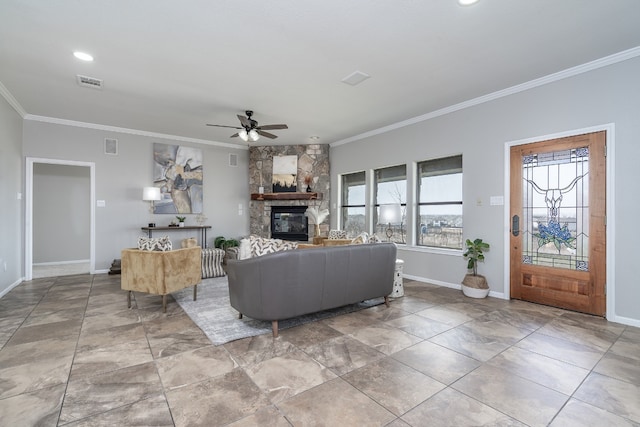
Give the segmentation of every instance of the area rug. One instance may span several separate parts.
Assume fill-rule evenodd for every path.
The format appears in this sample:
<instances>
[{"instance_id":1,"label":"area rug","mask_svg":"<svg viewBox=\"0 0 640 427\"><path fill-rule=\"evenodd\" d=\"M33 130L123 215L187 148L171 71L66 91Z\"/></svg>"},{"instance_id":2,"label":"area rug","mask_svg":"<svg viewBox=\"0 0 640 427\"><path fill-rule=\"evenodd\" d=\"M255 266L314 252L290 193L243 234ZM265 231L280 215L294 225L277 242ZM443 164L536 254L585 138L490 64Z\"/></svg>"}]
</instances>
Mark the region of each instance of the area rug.
<instances>
[{"instance_id":1,"label":"area rug","mask_svg":"<svg viewBox=\"0 0 640 427\"><path fill-rule=\"evenodd\" d=\"M200 327L214 344L218 345L243 338L255 336L272 332L271 327L271 322L252 319L245 316L241 319L238 318L238 312L230 306L227 276L205 279L198 286L197 301L193 301L193 288L186 288L172 294L174 298L191 319ZM282 330L307 323L360 310L384 303L384 298L377 298L359 303L285 320L279 320L279 330Z\"/></svg>"}]
</instances>

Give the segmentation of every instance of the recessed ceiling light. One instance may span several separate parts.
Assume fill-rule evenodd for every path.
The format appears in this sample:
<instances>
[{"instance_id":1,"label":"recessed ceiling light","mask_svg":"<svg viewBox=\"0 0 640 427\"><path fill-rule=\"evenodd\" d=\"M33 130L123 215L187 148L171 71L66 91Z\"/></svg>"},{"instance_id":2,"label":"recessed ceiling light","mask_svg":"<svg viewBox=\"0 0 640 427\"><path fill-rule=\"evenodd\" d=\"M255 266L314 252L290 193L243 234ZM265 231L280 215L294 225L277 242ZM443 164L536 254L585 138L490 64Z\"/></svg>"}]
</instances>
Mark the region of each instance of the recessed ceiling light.
<instances>
[{"instance_id":1,"label":"recessed ceiling light","mask_svg":"<svg viewBox=\"0 0 640 427\"><path fill-rule=\"evenodd\" d=\"M77 51L73 53L76 58L81 60L89 62L94 60L93 56L83 52Z\"/></svg>"},{"instance_id":2,"label":"recessed ceiling light","mask_svg":"<svg viewBox=\"0 0 640 427\"><path fill-rule=\"evenodd\" d=\"M458 0L458 3L463 6L466 6L471 5L477 2L479 0Z\"/></svg>"},{"instance_id":3,"label":"recessed ceiling light","mask_svg":"<svg viewBox=\"0 0 640 427\"><path fill-rule=\"evenodd\" d=\"M313 135L308 138L311 140L316 141L320 139L320 137L316 135Z\"/></svg>"}]
</instances>

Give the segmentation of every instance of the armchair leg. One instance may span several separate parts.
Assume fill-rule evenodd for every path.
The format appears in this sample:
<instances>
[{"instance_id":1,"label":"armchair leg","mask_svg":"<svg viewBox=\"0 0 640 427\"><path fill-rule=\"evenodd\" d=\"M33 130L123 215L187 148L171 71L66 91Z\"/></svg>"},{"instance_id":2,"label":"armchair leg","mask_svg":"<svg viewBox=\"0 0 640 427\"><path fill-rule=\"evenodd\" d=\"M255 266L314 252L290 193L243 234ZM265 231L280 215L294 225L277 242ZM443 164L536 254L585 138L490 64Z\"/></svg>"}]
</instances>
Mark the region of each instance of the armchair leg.
<instances>
[{"instance_id":1,"label":"armchair leg","mask_svg":"<svg viewBox=\"0 0 640 427\"><path fill-rule=\"evenodd\" d=\"M131 308L131 299L132 291L128 290L130 291L127 291L127 298L128 308Z\"/></svg>"},{"instance_id":2,"label":"armchair leg","mask_svg":"<svg viewBox=\"0 0 640 427\"><path fill-rule=\"evenodd\" d=\"M195 285L194 286L193 300L196 301L197 299L197 284Z\"/></svg>"},{"instance_id":3,"label":"armchair leg","mask_svg":"<svg viewBox=\"0 0 640 427\"><path fill-rule=\"evenodd\" d=\"M273 338L277 338L278 336L278 320L273 320L272 323L272 328Z\"/></svg>"},{"instance_id":4,"label":"armchair leg","mask_svg":"<svg viewBox=\"0 0 640 427\"><path fill-rule=\"evenodd\" d=\"M387 296L385 296L384 299L385 302L384 302L387 307L389 307L389 297Z\"/></svg>"},{"instance_id":5,"label":"armchair leg","mask_svg":"<svg viewBox=\"0 0 640 427\"><path fill-rule=\"evenodd\" d=\"M166 313L167 296L165 293L162 297L163 314L164 313Z\"/></svg>"}]
</instances>

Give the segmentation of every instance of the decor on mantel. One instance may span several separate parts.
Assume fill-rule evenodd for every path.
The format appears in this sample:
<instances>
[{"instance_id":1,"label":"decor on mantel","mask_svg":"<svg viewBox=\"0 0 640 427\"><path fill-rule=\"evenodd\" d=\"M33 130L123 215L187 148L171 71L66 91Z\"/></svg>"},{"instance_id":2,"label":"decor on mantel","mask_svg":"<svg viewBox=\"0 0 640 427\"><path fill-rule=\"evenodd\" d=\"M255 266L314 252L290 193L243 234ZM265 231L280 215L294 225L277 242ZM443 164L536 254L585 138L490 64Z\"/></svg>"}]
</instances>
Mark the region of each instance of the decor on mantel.
<instances>
[{"instance_id":1,"label":"decor on mantel","mask_svg":"<svg viewBox=\"0 0 640 427\"><path fill-rule=\"evenodd\" d=\"M272 179L273 183L273 193L284 192L296 192L297 188L297 156L286 155L288 156L273 156L273 175Z\"/></svg>"},{"instance_id":2,"label":"decor on mantel","mask_svg":"<svg viewBox=\"0 0 640 427\"><path fill-rule=\"evenodd\" d=\"M304 182L306 186L306 192L312 192L312 190L310 184L311 184L313 180L313 176L309 174L307 174L304 178Z\"/></svg>"}]
</instances>

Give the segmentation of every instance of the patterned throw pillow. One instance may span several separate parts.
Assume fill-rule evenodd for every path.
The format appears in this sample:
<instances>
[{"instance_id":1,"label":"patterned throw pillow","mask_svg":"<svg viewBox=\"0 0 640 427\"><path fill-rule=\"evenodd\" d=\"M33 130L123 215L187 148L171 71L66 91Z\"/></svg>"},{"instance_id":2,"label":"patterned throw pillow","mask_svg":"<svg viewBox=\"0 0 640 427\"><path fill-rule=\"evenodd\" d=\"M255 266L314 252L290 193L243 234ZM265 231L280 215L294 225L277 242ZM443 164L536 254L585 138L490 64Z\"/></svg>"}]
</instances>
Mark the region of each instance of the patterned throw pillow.
<instances>
[{"instance_id":1,"label":"patterned throw pillow","mask_svg":"<svg viewBox=\"0 0 640 427\"><path fill-rule=\"evenodd\" d=\"M157 251L168 251L172 250L172 243L168 236L163 236L165 237L157 238L139 237L138 242L138 250Z\"/></svg>"},{"instance_id":2,"label":"patterned throw pillow","mask_svg":"<svg viewBox=\"0 0 640 427\"><path fill-rule=\"evenodd\" d=\"M345 239L347 238L347 234L346 230L330 230L329 232L328 239Z\"/></svg>"},{"instance_id":3,"label":"patterned throw pillow","mask_svg":"<svg viewBox=\"0 0 640 427\"><path fill-rule=\"evenodd\" d=\"M257 236L251 235L249 241L250 239L251 255L252 257L265 255L270 253L287 250L298 249L298 243L294 242L284 241L280 239L270 239L264 238Z\"/></svg>"}]
</instances>

